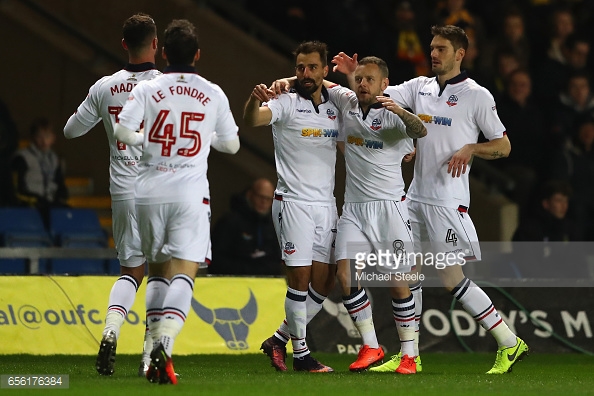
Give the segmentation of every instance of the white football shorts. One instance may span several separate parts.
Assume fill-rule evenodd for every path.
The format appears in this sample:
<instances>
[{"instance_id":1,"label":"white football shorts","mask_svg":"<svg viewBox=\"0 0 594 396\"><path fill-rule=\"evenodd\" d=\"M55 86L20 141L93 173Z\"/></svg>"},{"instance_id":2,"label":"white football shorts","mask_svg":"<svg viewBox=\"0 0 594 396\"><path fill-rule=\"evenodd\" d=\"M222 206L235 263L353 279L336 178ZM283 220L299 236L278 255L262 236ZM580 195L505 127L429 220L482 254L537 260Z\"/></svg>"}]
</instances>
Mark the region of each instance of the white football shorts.
<instances>
[{"instance_id":1,"label":"white football shorts","mask_svg":"<svg viewBox=\"0 0 594 396\"><path fill-rule=\"evenodd\" d=\"M282 201L277 198L273 201L272 210L273 222L281 250L281 256L286 266L310 266L314 260L323 263L334 264L333 250L336 234L337 210L335 205L328 206L310 205L289 201Z\"/></svg>"},{"instance_id":2,"label":"white football shorts","mask_svg":"<svg viewBox=\"0 0 594 396\"><path fill-rule=\"evenodd\" d=\"M409 200L408 205L415 244L415 252L430 253L434 255L441 253L459 255L464 258L465 262L481 260L481 253L477 233L466 207L460 205L458 209L433 205Z\"/></svg>"},{"instance_id":3,"label":"white football shorts","mask_svg":"<svg viewBox=\"0 0 594 396\"><path fill-rule=\"evenodd\" d=\"M139 235L134 199L118 201L112 201L112 223L113 235L115 246L121 266L125 267L134 268L140 266L145 262L145 258L141 250L140 233Z\"/></svg>"},{"instance_id":4,"label":"white football shorts","mask_svg":"<svg viewBox=\"0 0 594 396\"><path fill-rule=\"evenodd\" d=\"M200 202L185 202L145 205L136 205L142 248L142 250L150 263L162 263L173 257L204 264L210 253L210 206L208 198Z\"/></svg>"},{"instance_id":5,"label":"white football shorts","mask_svg":"<svg viewBox=\"0 0 594 396\"><path fill-rule=\"evenodd\" d=\"M345 202L338 226L338 231L336 241L336 259L359 259L358 255L362 254L377 253L381 250L394 254L404 253L402 257L407 257L405 253L413 249L413 236L411 231L406 201L389 201L383 200L358 203ZM400 267L403 272L409 272L411 263Z\"/></svg>"}]
</instances>

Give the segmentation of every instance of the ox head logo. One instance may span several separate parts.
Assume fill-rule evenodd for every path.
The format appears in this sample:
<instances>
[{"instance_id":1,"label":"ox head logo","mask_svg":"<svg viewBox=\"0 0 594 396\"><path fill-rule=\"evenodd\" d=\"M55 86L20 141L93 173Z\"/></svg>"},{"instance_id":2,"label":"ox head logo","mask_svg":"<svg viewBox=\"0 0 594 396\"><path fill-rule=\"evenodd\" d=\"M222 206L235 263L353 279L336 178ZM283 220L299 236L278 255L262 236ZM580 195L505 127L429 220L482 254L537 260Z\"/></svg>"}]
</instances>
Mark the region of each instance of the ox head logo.
<instances>
[{"instance_id":1,"label":"ox head logo","mask_svg":"<svg viewBox=\"0 0 594 396\"><path fill-rule=\"evenodd\" d=\"M203 305L193 298L191 304L192 308L199 318L205 322L213 326L215 330L224 340L228 348L232 350L243 350L248 349L247 337L249 330L249 326L254 323L257 316L257 302L255 297L250 289L250 298L246 305L241 309L229 308L219 308L211 309Z\"/></svg>"}]
</instances>

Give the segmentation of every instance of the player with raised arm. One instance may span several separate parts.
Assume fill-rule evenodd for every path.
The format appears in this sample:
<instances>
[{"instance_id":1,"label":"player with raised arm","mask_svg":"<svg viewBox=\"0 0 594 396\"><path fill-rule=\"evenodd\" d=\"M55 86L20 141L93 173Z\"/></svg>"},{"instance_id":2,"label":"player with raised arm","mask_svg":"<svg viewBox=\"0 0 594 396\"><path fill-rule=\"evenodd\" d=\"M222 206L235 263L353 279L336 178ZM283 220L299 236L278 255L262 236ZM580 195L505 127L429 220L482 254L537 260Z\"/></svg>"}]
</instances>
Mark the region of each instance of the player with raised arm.
<instances>
[{"instance_id":1,"label":"player with raised arm","mask_svg":"<svg viewBox=\"0 0 594 396\"><path fill-rule=\"evenodd\" d=\"M320 363L311 356L305 339L307 323L321 310L323 302L334 286L336 267L331 257L336 232L337 212L334 194L336 150L339 127L338 110L328 99L328 93L322 82L328 71L326 44L315 41L301 43L294 52L296 64L296 82L294 91L269 100L269 91L264 84L257 85L246 104L244 118L247 125L254 126L272 125L278 183L275 191L272 211L275 228L287 274L288 287L285 302L286 319L272 336L263 342L261 348L270 358L272 366L281 371L286 371L286 345L290 338L293 348L293 368L297 371L320 372L332 372L331 368Z\"/></svg>"},{"instance_id":2,"label":"player with raised arm","mask_svg":"<svg viewBox=\"0 0 594 396\"><path fill-rule=\"evenodd\" d=\"M206 261L210 242L210 196L207 175L207 160L211 146L222 152L235 153L239 148L238 128L231 112L228 100L221 88L198 75L194 66L201 54L194 26L188 20L173 20L164 32L163 58L168 62L164 74L157 79L139 83L132 91L121 113L115 129L116 138L126 144L144 146L135 192L136 205L142 250L149 263L149 279L154 278L156 282L148 282L146 300L148 325L153 338L153 349L151 353L151 363L146 375L150 382L177 384L171 357L175 340L182 328L190 308L195 276L199 266ZM144 133L135 133L144 122Z\"/></svg>"},{"instance_id":3,"label":"player with raised arm","mask_svg":"<svg viewBox=\"0 0 594 396\"><path fill-rule=\"evenodd\" d=\"M365 57L355 69L355 92L337 85L329 89L331 99L341 112L345 137L346 180L344 206L338 225L338 231L336 243L337 275L342 287L344 305L361 335L364 345L360 350L356 361L349 366L350 371L362 371L383 360L384 353L377 340L372 314L372 309L364 288L354 281L351 264L358 254L385 251L393 252L399 246L401 251L412 248L412 236L406 204L401 167L402 159L413 150L413 138L422 138L428 133L420 119L394 103L384 92L389 83L387 63L376 57ZM414 361L414 327L410 324L414 319L414 301L406 282L395 278L390 283L393 314L404 356L396 370L402 374L412 374L416 372ZM397 272L406 272L411 269L403 259Z\"/></svg>"},{"instance_id":4,"label":"player with raised arm","mask_svg":"<svg viewBox=\"0 0 594 396\"><path fill-rule=\"evenodd\" d=\"M481 255L475 228L468 214L470 199L468 174L473 156L485 159L495 159L509 156L511 145L505 133L505 128L498 117L494 100L489 91L479 85L462 72L460 66L468 45L468 38L461 28L449 25L432 27L431 58L433 71L437 77L419 77L385 89L401 107L411 108L423 121L429 132L427 138L419 141L417 147L417 156L414 168L414 177L408 192L411 221L415 238L415 251L432 254L460 251L465 253L464 262L480 260ZM529 349L525 342L514 334L500 316L486 293L472 281L464 276L461 265L451 265L437 271L444 286L462 305L465 310L487 331L494 337L499 345L494 365L487 374L503 374L511 371L513 365L528 353ZM335 70L347 73L351 82L357 61L355 57L351 58L342 53L334 58ZM390 361L372 371L393 372L398 365L400 355L396 355ZM418 320L421 315L421 288L419 283L416 287L415 300L418 307L416 314ZM477 143L481 130L489 142ZM416 346L418 352L418 336Z\"/></svg>"},{"instance_id":5,"label":"player with raised arm","mask_svg":"<svg viewBox=\"0 0 594 396\"><path fill-rule=\"evenodd\" d=\"M145 273L145 258L141 250L134 203L134 185L138 171L138 163L142 154L141 148L127 145L117 141L114 135L114 126L118 120L118 116L132 89L140 81L152 79L161 74L154 65L157 46L157 32L155 23L149 15L137 13L124 21L122 32L122 46L128 53L128 64L121 70L112 75L101 78L90 89L86 98L67 122L64 128L64 136L69 139L84 135L94 127L98 122L103 121L110 148L110 188L112 212L113 235L120 265L120 276L111 289L104 329L96 362L96 368L100 375L113 375L117 343L122 325L129 310L133 305L138 288L142 281ZM150 346L145 350L139 371L142 376L150 361ZM145 346L152 344L148 330L145 334Z\"/></svg>"}]
</instances>

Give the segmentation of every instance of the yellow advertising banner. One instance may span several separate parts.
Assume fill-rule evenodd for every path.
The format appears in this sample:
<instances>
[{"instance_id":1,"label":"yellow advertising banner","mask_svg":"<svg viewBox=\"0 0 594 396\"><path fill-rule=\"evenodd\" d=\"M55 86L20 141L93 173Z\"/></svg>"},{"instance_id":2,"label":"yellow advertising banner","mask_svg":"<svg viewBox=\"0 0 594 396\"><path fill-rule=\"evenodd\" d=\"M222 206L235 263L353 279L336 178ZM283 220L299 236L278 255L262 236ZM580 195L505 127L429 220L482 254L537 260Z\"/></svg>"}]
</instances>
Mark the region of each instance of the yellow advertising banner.
<instances>
[{"instance_id":1,"label":"yellow advertising banner","mask_svg":"<svg viewBox=\"0 0 594 396\"><path fill-rule=\"evenodd\" d=\"M0 280L0 338L4 340L1 354L96 354L103 329L109 293L117 277L105 277L85 276L78 277L58 276L2 276ZM286 280L277 278L199 277L195 281L192 305L185 324L176 341L174 351L175 355L237 353L258 353L261 342L272 334L284 318L284 299L286 292ZM134 304L121 331L117 349L118 354L141 354L145 328L145 280L139 290Z\"/></svg>"}]
</instances>

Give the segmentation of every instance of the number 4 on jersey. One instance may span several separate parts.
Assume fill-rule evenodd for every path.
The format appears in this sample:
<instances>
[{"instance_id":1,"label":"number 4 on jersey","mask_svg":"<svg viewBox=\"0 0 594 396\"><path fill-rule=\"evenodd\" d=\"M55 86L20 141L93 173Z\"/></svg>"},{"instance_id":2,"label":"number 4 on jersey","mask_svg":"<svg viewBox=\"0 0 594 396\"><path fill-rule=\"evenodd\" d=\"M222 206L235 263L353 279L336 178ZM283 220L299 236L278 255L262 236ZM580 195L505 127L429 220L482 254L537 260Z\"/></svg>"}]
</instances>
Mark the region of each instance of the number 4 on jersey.
<instances>
[{"instance_id":1,"label":"number 4 on jersey","mask_svg":"<svg viewBox=\"0 0 594 396\"><path fill-rule=\"evenodd\" d=\"M169 110L161 110L158 115L149 133L148 141L150 142L162 144L161 155L167 157L171 156L171 149L177 140L173 130L173 124L164 124L170 112ZM193 139L193 145L188 148L181 148L177 150L177 154L181 156L190 157L194 156L200 151L201 145L201 137L198 131L190 129L190 121L200 121L204 120L204 113L181 112L181 119L179 136L183 138Z\"/></svg>"},{"instance_id":2,"label":"number 4 on jersey","mask_svg":"<svg viewBox=\"0 0 594 396\"><path fill-rule=\"evenodd\" d=\"M454 232L451 228L447 230L446 239L445 238L446 243L450 243L450 242L454 245L452 246L457 246L457 240L458 240L455 232Z\"/></svg>"}]
</instances>

